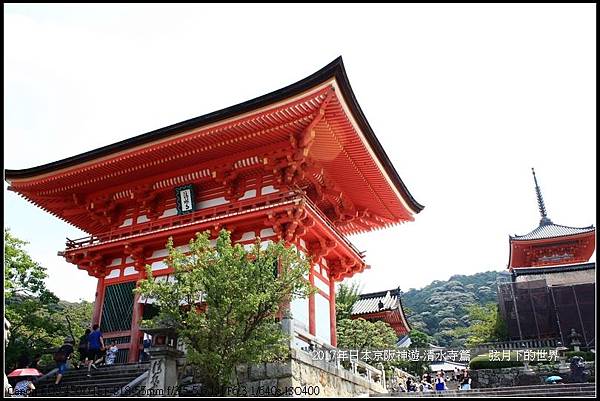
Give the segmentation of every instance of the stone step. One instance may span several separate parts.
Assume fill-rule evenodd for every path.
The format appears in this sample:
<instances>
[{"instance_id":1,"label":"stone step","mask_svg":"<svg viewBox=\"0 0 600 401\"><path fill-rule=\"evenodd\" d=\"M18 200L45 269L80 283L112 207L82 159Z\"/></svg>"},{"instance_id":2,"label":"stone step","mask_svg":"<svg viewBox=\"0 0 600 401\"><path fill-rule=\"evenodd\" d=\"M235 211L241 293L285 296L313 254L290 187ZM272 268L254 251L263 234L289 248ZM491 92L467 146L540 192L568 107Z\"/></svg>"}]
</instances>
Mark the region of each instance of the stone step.
<instances>
[{"instance_id":1,"label":"stone step","mask_svg":"<svg viewBox=\"0 0 600 401\"><path fill-rule=\"evenodd\" d=\"M80 379L62 380L61 381L60 385L65 386L84 385L101 385L107 383L122 382L129 383L137 377L144 373L142 372L138 373L140 374L130 375L111 376L97 377L92 376L91 378ZM55 387L53 379L52 381L48 381L37 383L35 387L39 387L50 386Z\"/></svg>"},{"instance_id":2,"label":"stone step","mask_svg":"<svg viewBox=\"0 0 600 401\"><path fill-rule=\"evenodd\" d=\"M95 371L89 372L92 378L117 377L131 376L141 374L147 370L130 370L132 371L118 372L109 372ZM75 374L68 374L64 375L61 381L64 382L72 380L88 380L87 372L83 372ZM47 379L42 380L44 381L48 380L53 382L57 376L54 376Z\"/></svg>"},{"instance_id":3,"label":"stone step","mask_svg":"<svg viewBox=\"0 0 600 401\"><path fill-rule=\"evenodd\" d=\"M542 384L534 385L518 386L510 387L488 388L475 388L469 391L483 391L496 390L500 391L506 389L514 389L516 388L525 390L530 389L537 389L550 387L555 386L561 386L561 388L587 387L595 388L595 383L566 383L562 384Z\"/></svg>"},{"instance_id":4,"label":"stone step","mask_svg":"<svg viewBox=\"0 0 600 401\"><path fill-rule=\"evenodd\" d=\"M140 371L145 371L149 369L149 366L145 366L139 367L132 366L130 367L118 367L114 368L104 367L100 367L97 369L91 369L92 375L97 374L115 374L113 375L133 373ZM69 369L62 378L64 379L68 377L86 377L87 373L88 373L87 369Z\"/></svg>"},{"instance_id":5,"label":"stone step","mask_svg":"<svg viewBox=\"0 0 600 401\"><path fill-rule=\"evenodd\" d=\"M102 395L109 396L123 387L127 385L130 381L114 381L100 384L86 383L82 383L75 385L60 385L57 387L53 385L38 387L35 395L39 396L46 395L55 395L74 396L79 394L98 395Z\"/></svg>"},{"instance_id":6,"label":"stone step","mask_svg":"<svg viewBox=\"0 0 600 401\"><path fill-rule=\"evenodd\" d=\"M517 394L510 396L512 397L534 397L538 398L543 397L587 397L594 398L597 392L594 391L587 391L583 392L579 392L575 393L571 392L558 392L543 394L525 394L527 395ZM506 397L508 396L495 394L493 395L487 395L487 397Z\"/></svg>"},{"instance_id":7,"label":"stone step","mask_svg":"<svg viewBox=\"0 0 600 401\"><path fill-rule=\"evenodd\" d=\"M144 373L149 369L149 363L133 363L126 364L103 366L99 366L97 370L92 369L91 373L91 377L87 377L87 369L67 371L63 377L59 386L54 386L55 376L44 379L36 384L37 389L34 395L37 396L58 397L65 396L99 396L103 397L110 396L117 391Z\"/></svg>"},{"instance_id":8,"label":"stone step","mask_svg":"<svg viewBox=\"0 0 600 401\"><path fill-rule=\"evenodd\" d=\"M562 390L545 391L537 391L519 392L519 390L502 392L501 391L479 392L464 391L460 392L455 392L449 391L439 392L395 393L389 395L397 397L564 397L571 396L580 397L595 396L596 392L596 389L591 389L576 391L566 389Z\"/></svg>"},{"instance_id":9,"label":"stone step","mask_svg":"<svg viewBox=\"0 0 600 401\"><path fill-rule=\"evenodd\" d=\"M587 386L583 387L579 386L564 387L560 384L554 385L549 384L549 385L537 388L506 387L504 388L478 389L471 390L471 393L506 393L513 392L526 393L544 391L542 392L555 391L571 391L575 392L589 389L593 390L596 388L593 386ZM454 392L459 392L462 390L458 390Z\"/></svg>"},{"instance_id":10,"label":"stone step","mask_svg":"<svg viewBox=\"0 0 600 401\"><path fill-rule=\"evenodd\" d=\"M553 396L558 393L562 394L577 395L581 395L584 393L596 393L595 383L572 383L568 384L525 386L498 388L485 388L468 390L464 391L458 390L447 390L442 392L408 393L392 393L393 396L406 397L418 396L433 397L445 397L484 396Z\"/></svg>"}]
</instances>

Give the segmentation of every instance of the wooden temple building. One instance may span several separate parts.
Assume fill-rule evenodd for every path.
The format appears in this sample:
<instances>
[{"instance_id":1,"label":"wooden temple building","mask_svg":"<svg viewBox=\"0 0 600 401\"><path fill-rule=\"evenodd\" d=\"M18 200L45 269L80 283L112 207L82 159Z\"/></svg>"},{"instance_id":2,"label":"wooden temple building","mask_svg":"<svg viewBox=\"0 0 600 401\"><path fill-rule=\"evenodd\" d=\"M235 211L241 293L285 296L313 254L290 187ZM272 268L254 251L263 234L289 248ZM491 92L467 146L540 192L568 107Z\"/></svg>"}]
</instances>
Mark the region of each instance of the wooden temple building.
<instances>
[{"instance_id":1,"label":"wooden temple building","mask_svg":"<svg viewBox=\"0 0 600 401\"><path fill-rule=\"evenodd\" d=\"M399 339L410 333L410 326L406 318L402 307L401 298L401 292L399 288L371 293L360 294L358 299L354 304L351 313L351 318L356 319L361 318L372 322L380 320L389 324L396 333Z\"/></svg>"},{"instance_id":2,"label":"wooden temple building","mask_svg":"<svg viewBox=\"0 0 600 401\"><path fill-rule=\"evenodd\" d=\"M568 343L567 335L573 329L583 336L588 344L594 341L595 319L595 262L589 262L595 250L595 226L572 227L555 224L548 216L542 194L534 170L532 170L539 210L541 218L538 227L526 234L509 236L510 251L507 274L510 282L499 285L498 294L501 312L506 321L511 339L525 339L560 338L563 344Z\"/></svg>"},{"instance_id":3,"label":"wooden temple building","mask_svg":"<svg viewBox=\"0 0 600 401\"><path fill-rule=\"evenodd\" d=\"M362 252L352 245L346 236L411 221L423 207L411 195L386 154L362 112L348 81L342 60L338 58L317 72L293 84L252 100L45 165L19 170L4 170L10 189L42 209L88 233L89 237L67 241L65 250L59 253L68 261L98 279L92 323L99 323L106 338L119 343L119 361L137 361L141 342L140 319L149 312L147 302L132 292L138 280L145 277L145 265L150 265L154 275L168 278L172 270L163 260L167 255L165 244L170 236L184 251L196 232L210 230L214 237L223 227L232 232L232 240L250 245L258 235L262 241L283 240L310 256L312 267L308 280L319 290L307 299L294 300L290 305L296 326L332 345L336 346L335 283L369 268Z\"/></svg>"}]
</instances>

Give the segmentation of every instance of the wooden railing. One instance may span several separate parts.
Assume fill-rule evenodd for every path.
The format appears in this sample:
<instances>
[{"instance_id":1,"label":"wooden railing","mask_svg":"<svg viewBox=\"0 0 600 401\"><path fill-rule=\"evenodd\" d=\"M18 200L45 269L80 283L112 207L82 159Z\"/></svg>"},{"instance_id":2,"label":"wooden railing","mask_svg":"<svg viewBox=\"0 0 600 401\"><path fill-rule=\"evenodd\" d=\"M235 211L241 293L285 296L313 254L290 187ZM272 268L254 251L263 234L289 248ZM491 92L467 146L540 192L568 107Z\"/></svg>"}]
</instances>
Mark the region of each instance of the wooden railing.
<instances>
[{"instance_id":1,"label":"wooden railing","mask_svg":"<svg viewBox=\"0 0 600 401\"><path fill-rule=\"evenodd\" d=\"M66 251L103 244L161 230L165 230L182 227L208 220L214 220L254 209L287 204L291 203L296 204L303 202L326 223L328 227L336 233L346 245L362 258L365 254L359 251L335 226L321 210L300 190L287 191L265 195L258 198L250 198L233 203L229 203L202 209L183 215L177 215L153 220L148 222L117 228L113 230L95 235L73 240L67 238L66 245Z\"/></svg>"},{"instance_id":2,"label":"wooden railing","mask_svg":"<svg viewBox=\"0 0 600 401\"><path fill-rule=\"evenodd\" d=\"M480 344L475 347L476 350L481 351L492 349L498 349L503 350L510 349L528 349L551 348L555 348L559 345L560 339L555 338L551 339L540 339L522 340L518 340L498 342L494 342L484 343Z\"/></svg>"},{"instance_id":3,"label":"wooden railing","mask_svg":"<svg viewBox=\"0 0 600 401\"><path fill-rule=\"evenodd\" d=\"M212 219L246 211L261 207L266 207L275 204L282 204L294 202L298 202L302 199L302 195L296 192L290 191L263 195L260 199L252 198L239 201L233 204L229 203L202 209L183 215L177 215L163 218L159 218L148 222L130 225L125 227L120 227L110 231L95 235L74 240L67 239L66 246L67 251L73 249L95 245L126 238L136 235L167 229L180 227L205 220Z\"/></svg>"}]
</instances>

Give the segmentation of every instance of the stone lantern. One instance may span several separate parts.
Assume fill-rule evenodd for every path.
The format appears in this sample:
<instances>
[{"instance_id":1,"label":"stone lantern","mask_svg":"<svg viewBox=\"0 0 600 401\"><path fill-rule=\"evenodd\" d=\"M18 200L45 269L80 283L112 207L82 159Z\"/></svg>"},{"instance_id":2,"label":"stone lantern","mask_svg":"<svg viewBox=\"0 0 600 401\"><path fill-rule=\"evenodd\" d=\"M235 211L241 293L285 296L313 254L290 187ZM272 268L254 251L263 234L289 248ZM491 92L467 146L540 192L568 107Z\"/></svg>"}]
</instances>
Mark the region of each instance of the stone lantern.
<instances>
[{"instance_id":1,"label":"stone lantern","mask_svg":"<svg viewBox=\"0 0 600 401\"><path fill-rule=\"evenodd\" d=\"M570 346L574 348L573 349L574 351L579 352L581 343L580 340L581 336L576 332L574 328L572 328L569 336L570 342Z\"/></svg>"},{"instance_id":2,"label":"stone lantern","mask_svg":"<svg viewBox=\"0 0 600 401\"><path fill-rule=\"evenodd\" d=\"M569 350L567 349L569 348L563 346L561 342L557 342L558 347L556 348L559 360L559 364L558 369L559 373L566 373L570 372L570 368L569 367L566 363L566 356L565 351Z\"/></svg>"},{"instance_id":3,"label":"stone lantern","mask_svg":"<svg viewBox=\"0 0 600 401\"><path fill-rule=\"evenodd\" d=\"M177 349L177 332L172 328L164 327L162 328L142 328L141 330L151 337L151 345L148 351L150 358L150 366L145 391L148 396L177 396L177 358L183 357L183 353Z\"/></svg>"}]
</instances>

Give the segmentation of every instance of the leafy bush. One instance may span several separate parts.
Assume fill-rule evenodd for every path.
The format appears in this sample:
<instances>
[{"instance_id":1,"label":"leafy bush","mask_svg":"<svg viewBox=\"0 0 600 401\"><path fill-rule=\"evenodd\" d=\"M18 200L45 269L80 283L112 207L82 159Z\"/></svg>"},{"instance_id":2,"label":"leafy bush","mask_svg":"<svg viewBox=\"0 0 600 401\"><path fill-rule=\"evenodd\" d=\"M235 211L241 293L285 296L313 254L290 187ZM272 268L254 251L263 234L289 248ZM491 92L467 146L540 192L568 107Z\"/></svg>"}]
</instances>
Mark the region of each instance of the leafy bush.
<instances>
[{"instance_id":1,"label":"leafy bush","mask_svg":"<svg viewBox=\"0 0 600 401\"><path fill-rule=\"evenodd\" d=\"M489 360L489 354L485 354L479 355L470 360L470 368L474 370L483 369L496 369L514 367L519 367L523 366L523 358L522 354L519 358L521 360L517 360L518 356L517 351L510 351L510 355L509 360L503 361ZM547 364L547 361L529 361L529 365L534 365Z\"/></svg>"},{"instance_id":2,"label":"leafy bush","mask_svg":"<svg viewBox=\"0 0 600 401\"><path fill-rule=\"evenodd\" d=\"M513 359L513 355L511 352L511 357L509 361L493 361L489 360L489 355L481 355L474 358L470 361L469 368L473 370L484 369L498 369L503 368L518 367L523 366L523 361L516 361L516 353Z\"/></svg>"}]
</instances>

